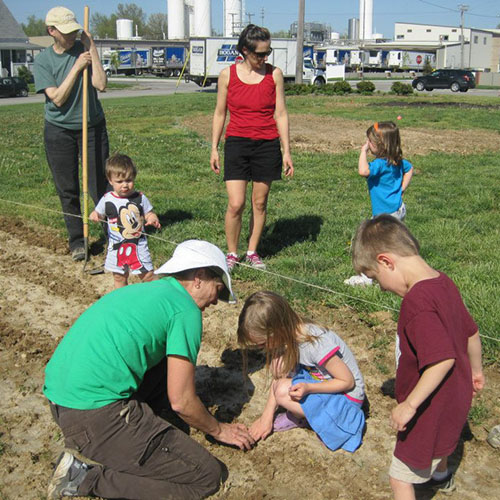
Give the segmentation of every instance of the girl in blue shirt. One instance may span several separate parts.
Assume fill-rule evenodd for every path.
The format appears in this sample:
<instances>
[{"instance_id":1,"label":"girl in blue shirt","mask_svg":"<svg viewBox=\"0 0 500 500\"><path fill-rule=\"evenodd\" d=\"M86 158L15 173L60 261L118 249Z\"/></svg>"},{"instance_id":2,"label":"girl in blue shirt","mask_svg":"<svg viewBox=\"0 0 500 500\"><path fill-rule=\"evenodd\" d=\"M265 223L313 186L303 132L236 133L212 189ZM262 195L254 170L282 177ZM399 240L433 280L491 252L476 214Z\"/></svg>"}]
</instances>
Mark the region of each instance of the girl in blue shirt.
<instances>
[{"instance_id":1,"label":"girl in blue shirt","mask_svg":"<svg viewBox=\"0 0 500 500\"><path fill-rule=\"evenodd\" d=\"M404 219L406 212L402 196L409 184L413 173L413 165L402 157L400 134L396 124L392 122L377 122L367 129L367 140L361 149L358 165L358 173L367 179L368 186L371 200L373 217L385 213L392 215L400 220ZM375 155L375 160L368 162L367 155L368 151Z\"/></svg>"},{"instance_id":2,"label":"girl in blue shirt","mask_svg":"<svg viewBox=\"0 0 500 500\"><path fill-rule=\"evenodd\" d=\"M403 201L403 194L408 186L413 174L413 168L410 162L403 159L399 129L393 121L386 122L376 122L367 129L367 140L361 149L358 165L358 172L360 176L366 177L372 206L372 217L385 213L389 214L402 221L406 215L406 207ZM343 282L347 285L357 286L372 285L372 280L362 274L353 276ZM368 163L368 151L376 158Z\"/></svg>"}]
</instances>

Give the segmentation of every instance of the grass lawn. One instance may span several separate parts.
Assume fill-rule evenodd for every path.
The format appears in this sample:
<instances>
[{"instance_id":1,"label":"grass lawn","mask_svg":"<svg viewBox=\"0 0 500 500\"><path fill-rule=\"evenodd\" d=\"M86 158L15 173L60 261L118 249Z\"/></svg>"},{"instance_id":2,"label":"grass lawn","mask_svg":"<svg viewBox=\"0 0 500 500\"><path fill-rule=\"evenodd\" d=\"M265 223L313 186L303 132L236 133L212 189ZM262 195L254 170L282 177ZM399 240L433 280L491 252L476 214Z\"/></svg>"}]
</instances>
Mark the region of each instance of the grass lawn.
<instances>
[{"instance_id":1,"label":"grass lawn","mask_svg":"<svg viewBox=\"0 0 500 500\"><path fill-rule=\"evenodd\" d=\"M107 85L107 89L122 89L129 88L134 86L134 83L120 82L108 82ZM29 92L31 93L35 93L35 85L34 83L30 83L29 85L28 83Z\"/></svg>"},{"instance_id":2,"label":"grass lawn","mask_svg":"<svg viewBox=\"0 0 500 500\"><path fill-rule=\"evenodd\" d=\"M343 280L351 275L350 240L359 222L370 216L370 204L365 181L357 175L357 151L350 150L340 154L330 154L292 151L296 172L294 179L275 183L271 192L267 225L260 249L270 271L327 288L335 293L327 292L272 275L240 267L235 273L236 291L246 281L245 290L270 288L286 295L303 314L316 304L339 307L347 304L357 309L364 320L369 321L366 312L399 307L400 299L377 288L357 289L343 285ZM183 126L183 118L191 114L212 114L215 103L215 94L196 93L159 97L103 100L112 150L129 154L137 163L139 172L136 184L152 201L163 225L159 238L149 238L155 264L159 265L172 254L173 243L189 238L206 238L225 249L224 222L226 195L222 178L212 174L209 167L210 145L202 135ZM421 243L423 257L433 266L447 273L454 279L483 334L499 340L500 310L498 306L500 267L497 255L500 236L498 211L500 153L447 154L437 151L430 154L409 158L419 170L405 196L408 210L406 223ZM289 113L311 114L311 127L314 127L314 114L346 119L380 121L395 118L404 107L404 125L442 131L448 129L485 129L500 134L500 108L495 98L476 98L459 95L430 97L362 96L331 97L311 96L287 97ZM60 206L45 159L42 136L43 104L2 107L0 155L0 198L60 211ZM0 211L58 228L64 236L63 217L34 208L21 207L0 201ZM498 353L499 343L484 338L486 358L492 363ZM248 209L244 220L242 243L247 236ZM96 227L91 227L91 235L97 235Z\"/></svg>"}]
</instances>

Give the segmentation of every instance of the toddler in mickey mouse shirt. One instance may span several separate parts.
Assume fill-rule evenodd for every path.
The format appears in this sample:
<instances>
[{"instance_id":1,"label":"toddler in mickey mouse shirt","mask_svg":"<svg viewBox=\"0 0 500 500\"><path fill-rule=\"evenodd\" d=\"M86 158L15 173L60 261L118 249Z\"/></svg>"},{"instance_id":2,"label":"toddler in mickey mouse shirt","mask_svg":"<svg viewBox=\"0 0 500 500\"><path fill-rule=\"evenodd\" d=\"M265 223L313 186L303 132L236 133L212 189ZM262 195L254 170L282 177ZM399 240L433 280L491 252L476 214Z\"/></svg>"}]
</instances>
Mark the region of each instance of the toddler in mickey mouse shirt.
<instances>
[{"instance_id":1,"label":"toddler in mickey mouse shirt","mask_svg":"<svg viewBox=\"0 0 500 500\"><path fill-rule=\"evenodd\" d=\"M102 197L89 217L91 221L96 222L107 220L109 241L105 265L105 270L113 273L115 288L119 288L127 285L129 273L138 274L143 282L153 280L153 266L151 256L148 248L146 236L143 231L145 225L151 225L158 229L161 225L148 198L140 192L135 191L134 184L137 173L137 169L130 157L117 153L108 158L106 165L106 175L113 190L107 193Z\"/></svg>"}]
</instances>

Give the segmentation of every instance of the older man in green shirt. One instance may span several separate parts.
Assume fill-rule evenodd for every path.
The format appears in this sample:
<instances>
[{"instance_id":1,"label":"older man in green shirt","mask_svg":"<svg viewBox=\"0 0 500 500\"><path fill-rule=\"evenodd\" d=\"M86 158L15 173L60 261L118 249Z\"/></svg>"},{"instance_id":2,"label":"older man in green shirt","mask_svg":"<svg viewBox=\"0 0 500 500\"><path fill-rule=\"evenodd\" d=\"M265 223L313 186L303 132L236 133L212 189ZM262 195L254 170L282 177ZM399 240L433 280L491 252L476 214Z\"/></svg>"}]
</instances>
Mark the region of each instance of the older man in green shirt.
<instances>
[{"instance_id":1,"label":"older man in green shirt","mask_svg":"<svg viewBox=\"0 0 500 500\"><path fill-rule=\"evenodd\" d=\"M221 250L206 241L188 240L177 247L171 259L156 271L169 276L152 282L132 285L116 290L104 296L81 315L60 343L47 366L44 393L49 400L53 416L63 432L66 446L101 464L90 466L67 451L60 456L48 492L48 498L93 495L108 498L143 499L169 498L174 499L201 498L217 491L221 477L221 467L218 461L198 443L157 415L154 403L162 398L157 389L163 387L171 407L185 422L220 441L247 450L255 443L244 425L221 423L208 412L195 392L195 367L202 336L202 311L220 298L228 301L232 296L231 283L224 255Z\"/></svg>"},{"instance_id":2,"label":"older man in green shirt","mask_svg":"<svg viewBox=\"0 0 500 500\"><path fill-rule=\"evenodd\" d=\"M55 7L47 13L45 22L48 34L53 38L54 43L35 58L34 73L36 93L45 93L45 115L44 138L46 156L61 203L69 238L69 248L74 260L83 260L85 256L84 242L79 193L79 169L78 157L82 155L83 70L88 67L90 79L88 87L88 186L90 195L96 204L104 194L108 185L104 171L105 161L109 154L109 144L104 114L96 92L106 89L107 79L96 48L90 33L83 31L80 40L76 40L82 27L78 24L72 11L63 7Z\"/></svg>"}]
</instances>

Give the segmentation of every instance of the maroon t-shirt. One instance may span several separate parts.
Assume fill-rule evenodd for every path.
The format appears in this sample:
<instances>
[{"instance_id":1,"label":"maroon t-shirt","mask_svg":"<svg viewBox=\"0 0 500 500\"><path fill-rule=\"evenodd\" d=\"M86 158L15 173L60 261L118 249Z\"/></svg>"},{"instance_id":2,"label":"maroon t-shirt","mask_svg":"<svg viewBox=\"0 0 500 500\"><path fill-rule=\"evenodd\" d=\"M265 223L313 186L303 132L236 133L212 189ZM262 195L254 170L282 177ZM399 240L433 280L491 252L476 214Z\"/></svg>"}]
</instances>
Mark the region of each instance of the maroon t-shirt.
<instances>
[{"instance_id":1,"label":"maroon t-shirt","mask_svg":"<svg viewBox=\"0 0 500 500\"><path fill-rule=\"evenodd\" d=\"M395 390L398 403L404 401L417 383L423 371L428 365L451 358L455 359L455 364L440 385L428 399L422 403L413 419L408 423L406 431L398 433L394 455L409 466L419 469L430 467L432 459L447 456L453 452L457 445L463 427L466 421L472 400L472 377L470 364L467 352L468 338L478 331L477 326L467 310L453 281L441 272L439 277L422 281L415 284L403 299L398 324L398 361Z\"/></svg>"},{"instance_id":2,"label":"maroon t-shirt","mask_svg":"<svg viewBox=\"0 0 500 500\"><path fill-rule=\"evenodd\" d=\"M227 98L227 104L230 114L230 120L226 130L226 138L231 136L242 137L256 140L263 139L270 140L278 138L279 136L274 116L276 104L276 88L273 76L273 66L266 63L266 73L262 81L257 84L247 84L240 80L236 69L237 65L230 66L230 75Z\"/></svg>"}]
</instances>

